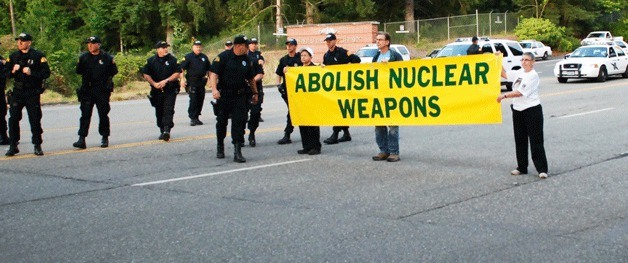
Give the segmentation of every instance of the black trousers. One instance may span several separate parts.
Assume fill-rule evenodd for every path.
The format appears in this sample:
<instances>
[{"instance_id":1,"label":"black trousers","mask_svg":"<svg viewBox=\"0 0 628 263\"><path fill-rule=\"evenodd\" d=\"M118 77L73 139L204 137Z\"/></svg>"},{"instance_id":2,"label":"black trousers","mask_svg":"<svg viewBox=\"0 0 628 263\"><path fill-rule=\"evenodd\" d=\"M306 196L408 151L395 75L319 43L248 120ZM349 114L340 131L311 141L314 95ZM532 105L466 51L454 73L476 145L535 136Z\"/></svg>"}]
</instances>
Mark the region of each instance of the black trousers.
<instances>
[{"instance_id":1,"label":"black trousers","mask_svg":"<svg viewBox=\"0 0 628 263\"><path fill-rule=\"evenodd\" d=\"M282 98L286 104L287 108L288 108L288 112L286 116L287 118L286 125L284 131L285 133L289 135L290 134L294 131L294 127L292 124L289 109L289 104L287 94L282 92L281 95Z\"/></svg>"},{"instance_id":2,"label":"black trousers","mask_svg":"<svg viewBox=\"0 0 628 263\"><path fill-rule=\"evenodd\" d=\"M516 148L516 154L518 167L517 168L520 172L527 173L528 171L528 141L529 143L533 162L536 168L539 173L548 173L548 166L544 147L543 124L544 122L542 108L541 104L533 107L520 111L512 109L513 115L513 125Z\"/></svg>"},{"instance_id":3,"label":"black trousers","mask_svg":"<svg viewBox=\"0 0 628 263\"><path fill-rule=\"evenodd\" d=\"M301 135L303 149L308 150L315 149L320 150L321 148L320 135L320 127L318 126L299 126L300 135Z\"/></svg>"},{"instance_id":4,"label":"black trousers","mask_svg":"<svg viewBox=\"0 0 628 263\"><path fill-rule=\"evenodd\" d=\"M163 91L154 89L151 91L151 95L154 101L155 113L157 126L163 131L167 128L171 128L174 127L173 119L175 111L174 111L177 93L177 88L167 87Z\"/></svg>"},{"instance_id":5,"label":"black trousers","mask_svg":"<svg viewBox=\"0 0 628 263\"><path fill-rule=\"evenodd\" d=\"M4 136L5 135L7 134L8 127L6 119L7 112L7 104L6 97L4 89L4 87L0 87L0 135Z\"/></svg>"},{"instance_id":6,"label":"black trousers","mask_svg":"<svg viewBox=\"0 0 628 263\"><path fill-rule=\"evenodd\" d=\"M206 81L188 81L187 85L189 90L188 92L190 101L189 100L188 115L190 119L198 119L201 114L205 98L206 93L205 87Z\"/></svg>"},{"instance_id":7,"label":"black trousers","mask_svg":"<svg viewBox=\"0 0 628 263\"><path fill-rule=\"evenodd\" d=\"M230 113L232 118L231 130L232 144L237 144L235 143L244 144L244 130L246 123L248 107L247 104L247 98L246 94L235 94L231 96L226 96L221 91L221 97L218 101L218 107L219 111L217 117L216 127L217 139L218 144L224 144L224 140L226 136L228 121Z\"/></svg>"},{"instance_id":8,"label":"black trousers","mask_svg":"<svg viewBox=\"0 0 628 263\"><path fill-rule=\"evenodd\" d=\"M333 126L333 131L334 133L338 133L342 130L344 133L348 133L349 127L350 126Z\"/></svg>"},{"instance_id":9,"label":"black trousers","mask_svg":"<svg viewBox=\"0 0 628 263\"><path fill-rule=\"evenodd\" d=\"M96 106L99 118L99 134L102 136L110 136L110 121L108 115L110 111L110 92L106 90L96 90L94 91L89 91L79 97L81 114L78 135L84 137L88 136L89 129L93 110L93 107Z\"/></svg>"},{"instance_id":10,"label":"black trousers","mask_svg":"<svg viewBox=\"0 0 628 263\"><path fill-rule=\"evenodd\" d=\"M12 99L10 103L9 131L10 143L14 145L18 144L20 140L20 122L22 118L22 111L24 107L26 107L32 134L32 143L38 145L43 143L42 134L44 133L41 125L42 113L40 102L40 94L38 90L30 89L28 90L14 90Z\"/></svg>"},{"instance_id":11,"label":"black trousers","mask_svg":"<svg viewBox=\"0 0 628 263\"><path fill-rule=\"evenodd\" d=\"M261 86L258 86L257 91L258 89L258 103L254 105L253 105L249 103L250 116L248 122L248 128L250 132L250 133L254 133L257 129L259 126L259 122L263 108L262 107L264 96L263 90Z\"/></svg>"}]
</instances>

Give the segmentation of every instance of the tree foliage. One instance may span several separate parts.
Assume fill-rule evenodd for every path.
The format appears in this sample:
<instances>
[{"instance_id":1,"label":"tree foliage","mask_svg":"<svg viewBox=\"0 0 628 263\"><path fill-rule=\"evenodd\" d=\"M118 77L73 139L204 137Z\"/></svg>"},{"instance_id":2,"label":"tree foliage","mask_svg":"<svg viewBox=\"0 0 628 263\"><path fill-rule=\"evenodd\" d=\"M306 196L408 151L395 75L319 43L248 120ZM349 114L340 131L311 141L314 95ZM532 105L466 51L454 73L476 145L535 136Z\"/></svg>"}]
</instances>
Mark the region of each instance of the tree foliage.
<instances>
[{"instance_id":1,"label":"tree foliage","mask_svg":"<svg viewBox=\"0 0 628 263\"><path fill-rule=\"evenodd\" d=\"M518 39L534 39L542 42L560 51L565 51L572 50L574 46L578 44L578 40L567 35L566 28L564 27L557 26L547 19L539 18L527 18L520 21L515 30L515 34Z\"/></svg>"}]
</instances>

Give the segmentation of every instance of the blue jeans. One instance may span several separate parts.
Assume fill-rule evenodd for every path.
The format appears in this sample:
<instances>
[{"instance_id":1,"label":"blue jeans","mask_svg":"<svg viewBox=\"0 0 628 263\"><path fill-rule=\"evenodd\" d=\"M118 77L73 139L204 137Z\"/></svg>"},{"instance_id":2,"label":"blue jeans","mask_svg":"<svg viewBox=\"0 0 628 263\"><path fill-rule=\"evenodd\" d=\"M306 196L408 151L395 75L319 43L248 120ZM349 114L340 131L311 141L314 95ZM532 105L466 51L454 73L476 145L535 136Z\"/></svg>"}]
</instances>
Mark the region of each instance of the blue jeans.
<instances>
[{"instance_id":1,"label":"blue jeans","mask_svg":"<svg viewBox=\"0 0 628 263\"><path fill-rule=\"evenodd\" d=\"M399 155L399 126L376 126L375 129L376 141L381 153L385 153L395 155Z\"/></svg>"}]
</instances>

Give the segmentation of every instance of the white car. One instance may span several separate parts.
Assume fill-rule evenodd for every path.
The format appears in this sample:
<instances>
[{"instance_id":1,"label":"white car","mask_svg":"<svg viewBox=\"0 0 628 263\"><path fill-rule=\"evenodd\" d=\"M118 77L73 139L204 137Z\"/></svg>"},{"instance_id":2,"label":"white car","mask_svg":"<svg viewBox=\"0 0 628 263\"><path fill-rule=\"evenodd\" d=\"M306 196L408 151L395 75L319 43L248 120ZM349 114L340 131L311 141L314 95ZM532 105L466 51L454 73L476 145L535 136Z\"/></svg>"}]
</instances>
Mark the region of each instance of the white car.
<instances>
[{"instance_id":1,"label":"white car","mask_svg":"<svg viewBox=\"0 0 628 263\"><path fill-rule=\"evenodd\" d=\"M505 70L516 70L521 68L521 61L523 53L523 49L519 43L515 41L502 39L485 39L478 41L482 53L494 53L499 50L503 55L502 65ZM472 43L471 41L462 41L460 42L455 42L448 44L441 49L435 58L467 55L467 50ZM502 79L502 85L505 85L507 90L512 90L512 83Z\"/></svg>"},{"instance_id":2,"label":"white car","mask_svg":"<svg viewBox=\"0 0 628 263\"><path fill-rule=\"evenodd\" d=\"M519 42L523 49L524 53L526 52L530 52L535 55L535 58L541 58L542 60L546 60L550 57L552 56L552 52L551 47L545 45L541 42L533 40L525 40Z\"/></svg>"},{"instance_id":3,"label":"white car","mask_svg":"<svg viewBox=\"0 0 628 263\"><path fill-rule=\"evenodd\" d=\"M573 52L569 57L557 63L554 68L554 74L557 78L558 82L562 83L566 83L569 78L585 78L594 79L601 82L605 82L609 75L616 75L621 74L624 78L628 78L628 57L624 51L618 46L604 45L590 45L580 47Z\"/></svg>"},{"instance_id":4,"label":"white car","mask_svg":"<svg viewBox=\"0 0 628 263\"><path fill-rule=\"evenodd\" d=\"M377 46L374 44L370 44L360 49L356 52L356 55L361 58L361 63L372 63L373 58L376 54L378 50ZM405 45L394 44L390 44L390 49L394 50L399 53L400 53L404 61L406 61L410 60L410 55L409 51Z\"/></svg>"},{"instance_id":5,"label":"white car","mask_svg":"<svg viewBox=\"0 0 628 263\"><path fill-rule=\"evenodd\" d=\"M618 46L628 55L628 43L624 42L626 41L620 40L616 40L615 39L614 44Z\"/></svg>"}]
</instances>

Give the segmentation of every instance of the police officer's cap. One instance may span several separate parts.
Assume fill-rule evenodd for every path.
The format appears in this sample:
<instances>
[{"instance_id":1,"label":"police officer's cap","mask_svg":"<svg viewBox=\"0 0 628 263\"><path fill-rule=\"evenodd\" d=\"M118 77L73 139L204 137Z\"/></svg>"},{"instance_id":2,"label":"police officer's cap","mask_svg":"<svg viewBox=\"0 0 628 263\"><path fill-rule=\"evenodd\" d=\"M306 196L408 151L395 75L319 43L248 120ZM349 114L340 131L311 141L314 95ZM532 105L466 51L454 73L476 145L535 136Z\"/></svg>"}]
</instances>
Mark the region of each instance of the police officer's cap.
<instances>
[{"instance_id":1,"label":"police officer's cap","mask_svg":"<svg viewBox=\"0 0 628 263\"><path fill-rule=\"evenodd\" d=\"M92 36L88 38L85 42L86 43L101 43L101 41L99 37L95 36Z\"/></svg>"},{"instance_id":2,"label":"police officer's cap","mask_svg":"<svg viewBox=\"0 0 628 263\"><path fill-rule=\"evenodd\" d=\"M293 38L289 38L285 43L287 46L287 44L291 44L296 46L297 44L297 40Z\"/></svg>"},{"instance_id":3,"label":"police officer's cap","mask_svg":"<svg viewBox=\"0 0 628 263\"><path fill-rule=\"evenodd\" d=\"M473 36L472 38L472 42L478 41L478 37L477 36Z\"/></svg>"},{"instance_id":4,"label":"police officer's cap","mask_svg":"<svg viewBox=\"0 0 628 263\"><path fill-rule=\"evenodd\" d=\"M256 38L251 38L249 42L249 44L253 43L257 44L258 43L258 39Z\"/></svg>"},{"instance_id":5,"label":"police officer's cap","mask_svg":"<svg viewBox=\"0 0 628 263\"><path fill-rule=\"evenodd\" d=\"M328 33L325 38L324 41L336 40L337 39L335 34L333 33Z\"/></svg>"},{"instance_id":6,"label":"police officer's cap","mask_svg":"<svg viewBox=\"0 0 628 263\"><path fill-rule=\"evenodd\" d=\"M27 33L20 33L15 39L15 40L28 41L32 41L33 39L31 35Z\"/></svg>"},{"instance_id":7,"label":"police officer's cap","mask_svg":"<svg viewBox=\"0 0 628 263\"><path fill-rule=\"evenodd\" d=\"M244 35L239 35L235 37L233 41L234 45L237 44L248 44L249 42L248 38Z\"/></svg>"},{"instance_id":8,"label":"police officer's cap","mask_svg":"<svg viewBox=\"0 0 628 263\"><path fill-rule=\"evenodd\" d=\"M155 48L166 48L170 46L166 41L159 41L155 44Z\"/></svg>"},{"instance_id":9,"label":"police officer's cap","mask_svg":"<svg viewBox=\"0 0 628 263\"><path fill-rule=\"evenodd\" d=\"M202 42L200 40L196 40L193 45L200 45L198 46L202 45Z\"/></svg>"},{"instance_id":10,"label":"police officer's cap","mask_svg":"<svg viewBox=\"0 0 628 263\"><path fill-rule=\"evenodd\" d=\"M225 42L225 46L232 46L233 44L234 43L230 40L228 40Z\"/></svg>"}]
</instances>

